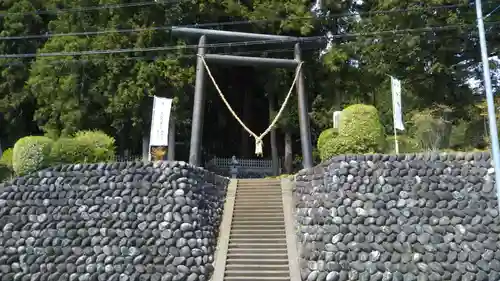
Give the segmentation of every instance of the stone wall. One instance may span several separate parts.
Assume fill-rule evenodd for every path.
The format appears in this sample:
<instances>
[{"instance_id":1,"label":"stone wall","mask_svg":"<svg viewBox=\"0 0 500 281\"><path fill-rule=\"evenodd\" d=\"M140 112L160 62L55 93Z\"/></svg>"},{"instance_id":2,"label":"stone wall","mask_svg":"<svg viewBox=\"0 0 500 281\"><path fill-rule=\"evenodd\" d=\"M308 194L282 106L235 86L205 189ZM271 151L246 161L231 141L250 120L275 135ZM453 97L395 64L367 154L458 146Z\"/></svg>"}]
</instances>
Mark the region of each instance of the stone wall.
<instances>
[{"instance_id":1,"label":"stone wall","mask_svg":"<svg viewBox=\"0 0 500 281\"><path fill-rule=\"evenodd\" d=\"M61 281L65 280L80 281L165 281L176 280L201 281L208 280L213 268L213 261L228 179L182 162L157 162L153 163L129 162L122 163L57 166L16 180L5 185L0 193L0 280Z\"/></svg>"},{"instance_id":2,"label":"stone wall","mask_svg":"<svg viewBox=\"0 0 500 281\"><path fill-rule=\"evenodd\" d=\"M302 280L315 281L343 281L347 280L366 281L442 281L500 281L500 222L494 186L493 170L489 153L454 154L400 155L396 156L382 155L342 156L309 170L303 170L296 177L295 197Z\"/></svg>"}]
</instances>

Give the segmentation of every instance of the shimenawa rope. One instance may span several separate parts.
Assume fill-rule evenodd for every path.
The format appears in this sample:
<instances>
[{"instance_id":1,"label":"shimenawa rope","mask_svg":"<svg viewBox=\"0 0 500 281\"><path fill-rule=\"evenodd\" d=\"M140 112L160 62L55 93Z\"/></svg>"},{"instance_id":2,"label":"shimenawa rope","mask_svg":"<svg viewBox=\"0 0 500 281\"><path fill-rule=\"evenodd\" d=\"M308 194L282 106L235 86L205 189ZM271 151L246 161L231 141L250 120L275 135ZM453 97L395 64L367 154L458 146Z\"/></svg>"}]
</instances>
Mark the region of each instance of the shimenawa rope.
<instances>
[{"instance_id":1,"label":"shimenawa rope","mask_svg":"<svg viewBox=\"0 0 500 281\"><path fill-rule=\"evenodd\" d=\"M283 103L280 109L275 117L269 126L260 136L256 134L245 125L232 108L217 84L203 56L202 55L198 55L206 68L207 72L220 96L222 100L230 112L233 116L240 124L255 140L255 153L258 157L263 155L263 143L262 139L267 135L276 124L284 110L288 101L291 96L294 87L298 78L298 74L300 73L303 62L299 62L298 64L293 82Z\"/></svg>"}]
</instances>

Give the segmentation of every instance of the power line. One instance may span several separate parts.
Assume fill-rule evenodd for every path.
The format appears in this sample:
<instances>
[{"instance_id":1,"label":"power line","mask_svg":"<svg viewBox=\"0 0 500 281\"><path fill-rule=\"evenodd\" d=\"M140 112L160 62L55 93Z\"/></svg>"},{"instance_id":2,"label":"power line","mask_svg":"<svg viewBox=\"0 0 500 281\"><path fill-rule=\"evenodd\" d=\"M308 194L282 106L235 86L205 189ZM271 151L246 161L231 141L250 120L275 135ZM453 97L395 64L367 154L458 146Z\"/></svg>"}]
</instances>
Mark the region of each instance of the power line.
<instances>
[{"instance_id":1,"label":"power line","mask_svg":"<svg viewBox=\"0 0 500 281\"><path fill-rule=\"evenodd\" d=\"M138 48L118 49L96 50L86 51L64 52L36 53L10 54L0 55L0 58L22 58L45 57L75 56L86 55L118 54L123 53L145 52L160 51L177 51L189 49L196 49L199 45L179 45L175 46L164 46L160 47ZM302 39L263 40L259 41L246 41L227 43L219 43L207 44L204 46L208 48L231 47L246 46L284 43L305 42L312 42L322 40L327 40L325 36L315 36Z\"/></svg>"},{"instance_id":2,"label":"power line","mask_svg":"<svg viewBox=\"0 0 500 281\"><path fill-rule=\"evenodd\" d=\"M186 2L189 0L156 0L158 1L141 2L137 2L118 4L108 4L93 6L60 9L48 10L37 10L30 12L0 12L0 18L2 18L10 15L27 16L35 14L38 15L53 15L67 13L71 13L92 11L96 11L112 9L117 9L133 7L141 7L157 5L162 4L177 3Z\"/></svg>"},{"instance_id":3,"label":"power line","mask_svg":"<svg viewBox=\"0 0 500 281\"><path fill-rule=\"evenodd\" d=\"M500 9L500 5L497 6L490 12L485 16L482 18L485 19L489 17L493 14L499 9Z\"/></svg>"},{"instance_id":4,"label":"power line","mask_svg":"<svg viewBox=\"0 0 500 281\"><path fill-rule=\"evenodd\" d=\"M230 22L205 23L177 26L180 27L194 27L198 28L207 27L219 27L240 25L249 24L265 23L281 21L285 20L290 21L306 20L310 19L327 20L336 18L377 15L399 13L416 11L429 10L449 9L472 6L472 4L455 4L451 5L444 5L428 7L412 8L400 9L384 10L350 13L343 13L333 14L323 18L319 18L315 16L284 18L265 19L255 20L229 21ZM88 36L109 34L118 33L132 33L148 31L166 31L170 30L175 26L160 26L156 27L123 29L111 29L96 31L75 32L65 33L52 33L38 34L0 37L0 40L17 40L44 39L53 37L72 36Z\"/></svg>"},{"instance_id":5,"label":"power line","mask_svg":"<svg viewBox=\"0 0 500 281\"><path fill-rule=\"evenodd\" d=\"M281 39L277 40L245 41L226 43L222 43L206 44L205 46L209 48L235 47L261 45L291 43L305 43L312 42L323 43L335 38L345 38L365 36L390 35L397 35L405 33L422 32L420 33L430 32L450 30L462 28L468 28L475 27L475 25L450 25L446 26L442 26L419 28L412 29L390 30L362 33L350 33L326 36L318 36L302 38ZM113 49L84 51L66 52L33 53L9 54L0 55L0 58L8 59L9 58L23 58L46 57L74 56L112 54L116 54L142 52L167 51L177 51L189 49L196 49L199 45L178 45L176 46L169 46L142 48ZM496 22L489 22L488 25L493 26L498 25L500 21Z\"/></svg>"},{"instance_id":6,"label":"power line","mask_svg":"<svg viewBox=\"0 0 500 281\"><path fill-rule=\"evenodd\" d=\"M165 4L175 4L185 2L190 2L190 0L158 0L154 1L142 2L137 2L117 4L108 4L92 6L87 6L72 8L68 8L48 10L37 10L29 12L0 12L0 18L10 15L19 15L23 16L36 14L37 15L53 15L65 13L72 13L92 11L106 10L111 9L117 9L135 7L142 7L158 5ZM423 9L429 9L428 7L418 7L420 8L408 9L396 9L383 11L361 12L358 14L374 14L388 12L420 11ZM473 3L466 4L456 4L444 5L432 7L430 9L437 8L456 8L472 6L475 4ZM499 2L496 0L492 0L488 1L485 1L485 3L492 3Z\"/></svg>"}]
</instances>

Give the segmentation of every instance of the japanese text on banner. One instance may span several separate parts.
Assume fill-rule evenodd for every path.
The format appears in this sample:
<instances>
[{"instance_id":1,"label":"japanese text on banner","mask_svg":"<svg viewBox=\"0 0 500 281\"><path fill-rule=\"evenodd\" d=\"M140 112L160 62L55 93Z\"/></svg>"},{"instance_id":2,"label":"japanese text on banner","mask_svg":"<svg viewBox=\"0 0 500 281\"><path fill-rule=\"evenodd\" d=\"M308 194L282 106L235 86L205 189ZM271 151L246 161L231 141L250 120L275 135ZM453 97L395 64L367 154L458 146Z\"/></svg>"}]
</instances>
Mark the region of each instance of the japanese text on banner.
<instances>
[{"instance_id":1,"label":"japanese text on banner","mask_svg":"<svg viewBox=\"0 0 500 281\"><path fill-rule=\"evenodd\" d=\"M168 146L168 140L169 126L170 116L172 104L172 99L156 97L155 95L153 103L153 107L151 127L150 138L150 146Z\"/></svg>"},{"instance_id":2,"label":"japanese text on banner","mask_svg":"<svg viewBox=\"0 0 500 281\"><path fill-rule=\"evenodd\" d=\"M404 125L402 115L401 94L401 81L391 76L391 86L392 94L393 110L394 128L400 130L404 130Z\"/></svg>"}]
</instances>

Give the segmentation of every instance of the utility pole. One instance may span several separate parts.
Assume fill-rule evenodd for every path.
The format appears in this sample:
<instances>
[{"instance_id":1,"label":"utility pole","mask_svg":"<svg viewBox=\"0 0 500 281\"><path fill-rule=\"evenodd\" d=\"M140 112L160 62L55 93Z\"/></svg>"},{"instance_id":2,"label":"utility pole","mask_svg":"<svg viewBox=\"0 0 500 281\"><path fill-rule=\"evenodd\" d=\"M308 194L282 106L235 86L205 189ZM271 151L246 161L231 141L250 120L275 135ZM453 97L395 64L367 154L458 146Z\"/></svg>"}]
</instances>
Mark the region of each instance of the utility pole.
<instances>
[{"instance_id":1,"label":"utility pole","mask_svg":"<svg viewBox=\"0 0 500 281\"><path fill-rule=\"evenodd\" d=\"M483 66L484 86L486 93L490 134L495 173L495 181L497 196L497 200L500 208L500 165L499 144L494 101L492 91L491 80L488 57L485 34L482 11L482 7L481 0L476 0L477 25L479 33L480 45L482 62Z\"/></svg>"}]
</instances>

